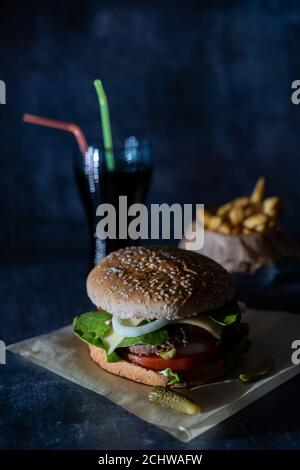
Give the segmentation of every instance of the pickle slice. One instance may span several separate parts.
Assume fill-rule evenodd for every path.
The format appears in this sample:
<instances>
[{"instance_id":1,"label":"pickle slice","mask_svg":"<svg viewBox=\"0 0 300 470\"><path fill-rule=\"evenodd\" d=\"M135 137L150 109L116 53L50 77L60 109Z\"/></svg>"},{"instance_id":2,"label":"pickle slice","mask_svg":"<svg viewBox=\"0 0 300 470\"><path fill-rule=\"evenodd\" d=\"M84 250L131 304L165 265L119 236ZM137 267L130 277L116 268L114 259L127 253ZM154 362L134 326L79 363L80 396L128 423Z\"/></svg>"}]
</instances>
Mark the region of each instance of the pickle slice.
<instances>
[{"instance_id":1,"label":"pickle slice","mask_svg":"<svg viewBox=\"0 0 300 470\"><path fill-rule=\"evenodd\" d=\"M175 347L171 349L166 351L162 351L158 353L159 356L165 360L167 360L171 359L175 357L177 352Z\"/></svg>"},{"instance_id":2,"label":"pickle slice","mask_svg":"<svg viewBox=\"0 0 300 470\"><path fill-rule=\"evenodd\" d=\"M202 411L200 406L189 399L188 398L169 389L161 386L157 386L152 388L148 395L150 401L159 405L163 407L170 408L176 411L188 414L192 414L201 413Z\"/></svg>"},{"instance_id":3,"label":"pickle slice","mask_svg":"<svg viewBox=\"0 0 300 470\"><path fill-rule=\"evenodd\" d=\"M258 366L255 370L242 373L239 375L239 379L244 383L249 383L257 381L263 378L271 372L271 371L274 367L274 358L270 357L269 357L262 362L259 367Z\"/></svg>"}]
</instances>

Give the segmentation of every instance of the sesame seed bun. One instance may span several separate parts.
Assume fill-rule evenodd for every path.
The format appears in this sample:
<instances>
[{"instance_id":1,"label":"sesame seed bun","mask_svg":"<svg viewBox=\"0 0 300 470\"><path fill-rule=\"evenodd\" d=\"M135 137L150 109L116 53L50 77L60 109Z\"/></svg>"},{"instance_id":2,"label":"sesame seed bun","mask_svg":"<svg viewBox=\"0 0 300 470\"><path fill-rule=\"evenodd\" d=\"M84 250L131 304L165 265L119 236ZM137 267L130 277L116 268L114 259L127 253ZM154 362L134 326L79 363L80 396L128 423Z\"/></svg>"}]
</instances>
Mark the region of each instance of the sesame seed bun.
<instances>
[{"instance_id":1,"label":"sesame seed bun","mask_svg":"<svg viewBox=\"0 0 300 470\"><path fill-rule=\"evenodd\" d=\"M112 253L102 260L90 273L87 280L87 289L89 297L95 305L120 318L129 318L133 317L151 319L165 318L170 320L191 317L220 307L233 298L235 291L231 277L228 272L217 263L208 257L189 251L173 247L129 247Z\"/></svg>"},{"instance_id":2,"label":"sesame seed bun","mask_svg":"<svg viewBox=\"0 0 300 470\"><path fill-rule=\"evenodd\" d=\"M90 357L103 369L114 374L146 385L155 386L166 386L168 382L168 378L152 370L146 369L136 364L122 360L118 362L107 362L105 351L92 345L89 345ZM203 367L186 372L182 381L178 383L171 385L172 388L189 388L205 384L219 380L225 375L226 371L225 363L224 359L221 358L213 363Z\"/></svg>"}]
</instances>

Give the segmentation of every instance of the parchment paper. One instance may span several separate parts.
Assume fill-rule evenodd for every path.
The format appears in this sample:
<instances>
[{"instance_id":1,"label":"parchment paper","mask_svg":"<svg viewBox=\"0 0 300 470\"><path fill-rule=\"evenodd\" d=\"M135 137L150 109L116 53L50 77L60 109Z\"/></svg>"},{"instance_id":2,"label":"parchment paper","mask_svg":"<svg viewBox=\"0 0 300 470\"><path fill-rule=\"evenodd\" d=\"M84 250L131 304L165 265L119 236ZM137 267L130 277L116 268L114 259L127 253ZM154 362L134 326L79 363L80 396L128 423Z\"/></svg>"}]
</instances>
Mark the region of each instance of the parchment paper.
<instances>
[{"instance_id":1,"label":"parchment paper","mask_svg":"<svg viewBox=\"0 0 300 470\"><path fill-rule=\"evenodd\" d=\"M213 259L230 272L235 273L252 273L261 267L273 265L279 260L285 257L300 257L299 249L294 242L290 239L285 231L277 227L262 234L258 233L250 235L226 235L208 230L204 230L204 244L201 250L196 251ZM186 229L186 235L191 243L195 227L195 223ZM187 239L183 238L178 247L186 248Z\"/></svg>"},{"instance_id":2,"label":"parchment paper","mask_svg":"<svg viewBox=\"0 0 300 470\"><path fill-rule=\"evenodd\" d=\"M236 370L232 376L223 381L195 388L191 390L182 392L200 404L205 412L201 414L190 416L159 407L147 401L147 395L150 388L110 374L104 371L89 359L87 346L73 336L71 326L60 329L48 334L33 338L11 345L8 349L23 356L33 362L107 398L148 422L161 428L182 441L187 442L209 429L297 374L300 370L300 365L294 366L291 361L292 350L291 345L295 339L300 339L300 315L295 315L282 312L273 312L248 310L243 317L250 325L250 338L253 344L250 350L245 357L241 366ZM272 374L263 380L249 385L242 384L238 379L238 372L257 365L268 356L273 356L275 360L275 369Z\"/></svg>"}]
</instances>

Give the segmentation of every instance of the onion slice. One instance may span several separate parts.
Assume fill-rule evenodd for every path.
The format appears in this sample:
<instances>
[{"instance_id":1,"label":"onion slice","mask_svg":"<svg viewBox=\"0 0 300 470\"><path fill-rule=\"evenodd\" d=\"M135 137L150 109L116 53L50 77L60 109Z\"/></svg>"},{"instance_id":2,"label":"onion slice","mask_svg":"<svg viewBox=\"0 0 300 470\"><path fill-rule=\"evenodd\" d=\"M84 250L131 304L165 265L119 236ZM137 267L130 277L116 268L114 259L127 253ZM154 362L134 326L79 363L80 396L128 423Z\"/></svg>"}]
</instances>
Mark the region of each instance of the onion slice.
<instances>
[{"instance_id":1,"label":"onion slice","mask_svg":"<svg viewBox=\"0 0 300 470\"><path fill-rule=\"evenodd\" d=\"M135 337L147 334L160 329L170 322L165 319L159 319L140 326L132 326L128 325L128 320L123 320L113 316L112 321L113 328L116 333L121 336L126 337Z\"/></svg>"}]
</instances>

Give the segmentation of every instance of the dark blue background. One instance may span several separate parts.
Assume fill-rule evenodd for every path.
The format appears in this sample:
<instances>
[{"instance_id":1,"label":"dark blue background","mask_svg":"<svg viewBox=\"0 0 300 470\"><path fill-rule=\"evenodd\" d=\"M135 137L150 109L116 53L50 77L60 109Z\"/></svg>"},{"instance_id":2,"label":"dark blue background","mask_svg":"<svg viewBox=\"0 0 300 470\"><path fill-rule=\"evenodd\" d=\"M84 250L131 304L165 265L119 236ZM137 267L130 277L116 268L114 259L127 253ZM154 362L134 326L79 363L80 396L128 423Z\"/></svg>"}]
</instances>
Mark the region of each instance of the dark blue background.
<instances>
[{"instance_id":1,"label":"dark blue background","mask_svg":"<svg viewBox=\"0 0 300 470\"><path fill-rule=\"evenodd\" d=\"M216 202L249 193L258 175L266 175L268 193L281 195L286 207L285 225L298 239L300 235L299 218L300 193L299 181L300 108L291 104L291 81L300 78L300 1L252 0L220 1L70 1L2 1L0 8L0 78L7 84L7 105L0 105L0 188L1 219L0 228L1 253L0 260L0 337L8 343L46 332L69 323L73 316L90 308L84 286L88 251L87 234L83 213L73 177L72 162L76 147L71 136L61 132L21 123L22 114L26 112L79 123L91 140L100 140L99 110L92 83L95 78L102 78L109 99L114 141L121 141L129 135L150 138L153 144L156 169L149 200L155 202ZM257 448L299 448L299 377L266 397L190 444L185 446L92 393L83 390L10 354L7 365L1 368L0 448L92 448ZM245 298L257 306L299 310L299 282L295 279L290 285L265 288L261 294L252 286Z\"/></svg>"},{"instance_id":2,"label":"dark blue background","mask_svg":"<svg viewBox=\"0 0 300 470\"><path fill-rule=\"evenodd\" d=\"M22 113L27 112L80 123L90 140L101 140L98 106L92 82L97 77L102 78L109 98L114 141L121 141L128 135L150 138L153 143L156 170L149 201L214 202L249 193L258 175L266 175L268 193L281 195L286 205L286 224L297 236L299 231L297 216L300 202L299 182L300 108L291 103L291 82L300 77L300 58L298 48L300 37L300 2L271 0L178 2L136 1L64 1L60 2L51 1L1 2L0 56L1 60L0 78L7 83L7 106L0 106L1 128L0 143L1 173L2 233L15 253L31 251L42 253L50 249L45 238L52 230L68 223L84 237L83 216L72 175L72 158L75 148L72 137L63 133L20 123ZM69 241L56 245L55 250L83 251L83 244ZM23 236L30 226L32 237Z\"/></svg>"}]
</instances>

